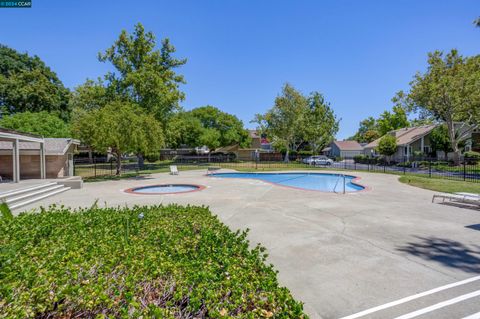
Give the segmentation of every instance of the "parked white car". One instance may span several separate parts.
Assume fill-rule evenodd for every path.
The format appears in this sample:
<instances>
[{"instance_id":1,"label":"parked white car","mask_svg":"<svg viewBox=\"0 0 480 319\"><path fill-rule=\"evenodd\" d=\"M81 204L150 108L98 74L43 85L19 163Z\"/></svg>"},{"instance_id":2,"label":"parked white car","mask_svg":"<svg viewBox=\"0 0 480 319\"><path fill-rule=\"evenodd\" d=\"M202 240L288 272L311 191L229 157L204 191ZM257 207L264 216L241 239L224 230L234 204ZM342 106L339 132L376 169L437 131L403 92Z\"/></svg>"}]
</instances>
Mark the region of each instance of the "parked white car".
<instances>
[{"instance_id":1,"label":"parked white car","mask_svg":"<svg viewBox=\"0 0 480 319\"><path fill-rule=\"evenodd\" d=\"M334 161L326 156L322 155L318 155L320 156L311 156L304 159L303 158L303 163L310 165L316 166L317 165L324 165L329 166L333 164L335 162Z\"/></svg>"}]
</instances>

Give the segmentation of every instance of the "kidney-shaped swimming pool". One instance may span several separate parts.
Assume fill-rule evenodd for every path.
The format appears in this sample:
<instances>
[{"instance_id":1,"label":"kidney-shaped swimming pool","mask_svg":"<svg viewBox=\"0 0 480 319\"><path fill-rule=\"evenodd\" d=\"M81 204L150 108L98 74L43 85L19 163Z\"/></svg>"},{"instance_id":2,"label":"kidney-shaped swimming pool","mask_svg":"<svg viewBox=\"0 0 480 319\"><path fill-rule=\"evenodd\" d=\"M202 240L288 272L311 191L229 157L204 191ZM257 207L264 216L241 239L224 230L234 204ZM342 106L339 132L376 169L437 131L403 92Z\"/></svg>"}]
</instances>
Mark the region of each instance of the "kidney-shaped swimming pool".
<instances>
[{"instance_id":1,"label":"kidney-shaped swimming pool","mask_svg":"<svg viewBox=\"0 0 480 319\"><path fill-rule=\"evenodd\" d=\"M344 184L344 178L345 180L345 192L354 192L363 190L365 187L355 183L354 181L357 177L349 175L322 173L216 173L210 175L212 177L227 178L238 178L255 179L284 186L301 189L328 192L343 192Z\"/></svg>"}]
</instances>

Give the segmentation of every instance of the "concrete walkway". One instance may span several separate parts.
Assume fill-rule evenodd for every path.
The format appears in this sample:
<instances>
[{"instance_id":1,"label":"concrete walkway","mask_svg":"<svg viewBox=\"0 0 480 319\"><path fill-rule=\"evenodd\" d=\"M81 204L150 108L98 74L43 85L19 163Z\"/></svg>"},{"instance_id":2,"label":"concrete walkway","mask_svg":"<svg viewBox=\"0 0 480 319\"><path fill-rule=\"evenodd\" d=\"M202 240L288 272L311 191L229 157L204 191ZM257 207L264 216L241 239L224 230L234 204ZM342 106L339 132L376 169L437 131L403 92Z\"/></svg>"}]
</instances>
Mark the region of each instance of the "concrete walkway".
<instances>
[{"instance_id":1,"label":"concrete walkway","mask_svg":"<svg viewBox=\"0 0 480 319\"><path fill-rule=\"evenodd\" d=\"M461 282L453 287L441 288L446 285L477 276L480 272L480 211L431 203L433 192L401 184L395 175L371 174L357 171L351 174L361 177L360 183L369 186L370 190L346 195L297 190L269 184L255 180L205 177L203 171L183 171L177 176L158 174L139 179L90 183L86 183L83 189L70 191L24 209L30 209L55 203L73 207L92 205L97 198L102 206L172 203L206 205L225 223L232 229L250 229L249 238L253 244L260 243L268 249L269 259L279 271L280 282L291 290L294 296L305 303L306 310L312 318L340 318L401 299L397 302L349 317L356 318L460 318L480 311L480 280L473 279L466 283ZM131 187L163 183L191 183L208 186L205 190L191 193L168 195L141 195L127 194L122 191ZM415 295L434 288L439 288L426 295Z\"/></svg>"}]
</instances>

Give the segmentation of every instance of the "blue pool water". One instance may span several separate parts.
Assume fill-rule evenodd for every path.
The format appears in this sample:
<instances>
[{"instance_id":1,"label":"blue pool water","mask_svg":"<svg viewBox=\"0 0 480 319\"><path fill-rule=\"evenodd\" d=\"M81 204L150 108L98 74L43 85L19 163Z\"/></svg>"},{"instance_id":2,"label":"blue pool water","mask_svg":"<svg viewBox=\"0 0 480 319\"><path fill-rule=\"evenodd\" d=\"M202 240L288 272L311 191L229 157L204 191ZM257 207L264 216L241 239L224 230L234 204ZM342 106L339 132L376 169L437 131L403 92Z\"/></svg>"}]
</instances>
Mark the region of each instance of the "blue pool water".
<instances>
[{"instance_id":1,"label":"blue pool water","mask_svg":"<svg viewBox=\"0 0 480 319\"><path fill-rule=\"evenodd\" d=\"M213 177L228 178L240 178L255 179L286 186L310 190L329 192L343 192L343 175L337 174L311 173L217 173L209 175ZM353 192L362 190L365 188L351 181L357 177L345 175L345 192Z\"/></svg>"},{"instance_id":2,"label":"blue pool water","mask_svg":"<svg viewBox=\"0 0 480 319\"><path fill-rule=\"evenodd\" d=\"M131 191L134 193L141 193L146 194L144 193L153 194L164 194L173 193L190 192L199 189L199 187L194 185L182 185L176 184L178 185L160 185L148 186L135 188Z\"/></svg>"}]
</instances>

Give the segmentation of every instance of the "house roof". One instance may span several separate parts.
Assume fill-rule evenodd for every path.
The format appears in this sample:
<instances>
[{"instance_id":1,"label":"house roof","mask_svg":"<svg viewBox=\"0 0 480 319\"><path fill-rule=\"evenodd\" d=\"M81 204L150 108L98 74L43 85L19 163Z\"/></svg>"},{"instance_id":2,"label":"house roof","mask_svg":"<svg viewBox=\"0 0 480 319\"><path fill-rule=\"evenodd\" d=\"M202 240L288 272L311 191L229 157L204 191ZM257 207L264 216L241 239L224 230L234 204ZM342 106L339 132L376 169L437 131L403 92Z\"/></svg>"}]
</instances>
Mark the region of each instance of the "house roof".
<instances>
[{"instance_id":1,"label":"house roof","mask_svg":"<svg viewBox=\"0 0 480 319\"><path fill-rule=\"evenodd\" d=\"M414 127L404 128L389 132L388 134L395 136L396 138L397 145L402 146L408 145L416 141L422 137L430 133L437 125L432 124L430 125L425 125ZM379 138L365 146L365 148L373 148L377 147L381 138Z\"/></svg>"},{"instance_id":2,"label":"house roof","mask_svg":"<svg viewBox=\"0 0 480 319\"><path fill-rule=\"evenodd\" d=\"M334 144L342 151L362 151L363 149L363 147L356 141L334 141L333 144Z\"/></svg>"},{"instance_id":3,"label":"house roof","mask_svg":"<svg viewBox=\"0 0 480 319\"><path fill-rule=\"evenodd\" d=\"M239 149L239 145L238 144L234 144L232 145L226 146L215 149L215 152L221 152L226 153L234 151Z\"/></svg>"},{"instance_id":4,"label":"house roof","mask_svg":"<svg viewBox=\"0 0 480 319\"><path fill-rule=\"evenodd\" d=\"M28 142L43 142L43 137L38 135L27 133L22 132L4 128L0 127L0 140L5 141L12 141L16 140Z\"/></svg>"},{"instance_id":5,"label":"house roof","mask_svg":"<svg viewBox=\"0 0 480 319\"><path fill-rule=\"evenodd\" d=\"M42 136L30 133L27 133L14 130L10 129L5 129L7 128L0 127L0 132L3 133L7 133L19 135L25 136L29 137L42 138Z\"/></svg>"},{"instance_id":6,"label":"house roof","mask_svg":"<svg viewBox=\"0 0 480 319\"><path fill-rule=\"evenodd\" d=\"M66 138L45 138L45 155L64 155L72 144L79 145L80 141L74 139ZM40 143L30 142L19 142L19 146L20 150L24 150L35 151L40 149ZM0 141L0 150L12 150L13 146L12 142L6 141Z\"/></svg>"}]
</instances>

